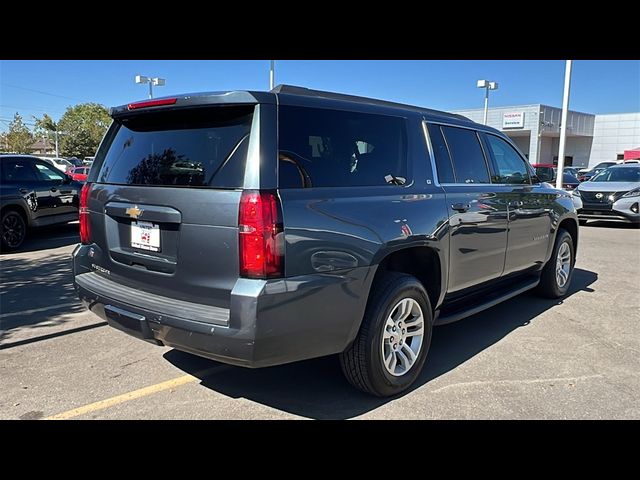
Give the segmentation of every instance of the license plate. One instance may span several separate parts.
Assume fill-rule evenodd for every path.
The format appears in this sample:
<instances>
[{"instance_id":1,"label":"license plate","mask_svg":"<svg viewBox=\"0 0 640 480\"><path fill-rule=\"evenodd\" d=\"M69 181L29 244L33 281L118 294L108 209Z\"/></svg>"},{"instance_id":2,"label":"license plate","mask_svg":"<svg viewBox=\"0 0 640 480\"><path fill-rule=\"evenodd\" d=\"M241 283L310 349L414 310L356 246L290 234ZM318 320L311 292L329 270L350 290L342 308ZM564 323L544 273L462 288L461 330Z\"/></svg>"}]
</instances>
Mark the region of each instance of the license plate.
<instances>
[{"instance_id":1,"label":"license plate","mask_svg":"<svg viewBox=\"0 0 640 480\"><path fill-rule=\"evenodd\" d=\"M159 225L143 221L133 221L131 225L131 247L158 252L160 251L160 230Z\"/></svg>"}]
</instances>

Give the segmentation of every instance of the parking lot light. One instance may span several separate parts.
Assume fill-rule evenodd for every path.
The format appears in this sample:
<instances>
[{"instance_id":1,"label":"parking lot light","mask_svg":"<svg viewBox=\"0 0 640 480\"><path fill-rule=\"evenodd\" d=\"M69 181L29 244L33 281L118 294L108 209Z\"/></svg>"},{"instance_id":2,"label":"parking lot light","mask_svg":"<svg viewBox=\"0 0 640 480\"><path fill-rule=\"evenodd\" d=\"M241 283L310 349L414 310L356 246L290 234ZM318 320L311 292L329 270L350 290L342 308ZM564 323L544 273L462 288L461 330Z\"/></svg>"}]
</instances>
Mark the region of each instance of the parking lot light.
<instances>
[{"instance_id":1,"label":"parking lot light","mask_svg":"<svg viewBox=\"0 0 640 480\"><path fill-rule=\"evenodd\" d=\"M483 122L485 126L487 123L488 112L488 108L489 90L494 90L498 89L498 83L493 81L485 80L477 80L477 88L485 88L484 111L484 118Z\"/></svg>"},{"instance_id":2,"label":"parking lot light","mask_svg":"<svg viewBox=\"0 0 640 480\"><path fill-rule=\"evenodd\" d=\"M156 77L149 77L141 75L135 75L135 83L140 84L149 84L149 98L152 99L153 97L153 85L160 86L165 86L166 80L162 78Z\"/></svg>"}]
</instances>

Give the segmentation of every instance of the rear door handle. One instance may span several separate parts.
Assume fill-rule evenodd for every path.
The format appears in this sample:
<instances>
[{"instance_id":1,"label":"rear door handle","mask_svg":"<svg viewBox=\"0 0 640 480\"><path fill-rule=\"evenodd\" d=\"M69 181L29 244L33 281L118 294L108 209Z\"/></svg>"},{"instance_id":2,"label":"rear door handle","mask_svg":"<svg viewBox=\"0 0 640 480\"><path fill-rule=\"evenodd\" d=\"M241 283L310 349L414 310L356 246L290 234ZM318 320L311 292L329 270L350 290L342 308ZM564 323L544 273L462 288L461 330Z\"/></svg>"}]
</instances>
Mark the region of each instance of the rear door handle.
<instances>
[{"instance_id":1,"label":"rear door handle","mask_svg":"<svg viewBox=\"0 0 640 480\"><path fill-rule=\"evenodd\" d=\"M462 213L468 211L470 208L470 204L463 203L459 202L461 203L456 203L451 206L452 209L454 210Z\"/></svg>"}]
</instances>

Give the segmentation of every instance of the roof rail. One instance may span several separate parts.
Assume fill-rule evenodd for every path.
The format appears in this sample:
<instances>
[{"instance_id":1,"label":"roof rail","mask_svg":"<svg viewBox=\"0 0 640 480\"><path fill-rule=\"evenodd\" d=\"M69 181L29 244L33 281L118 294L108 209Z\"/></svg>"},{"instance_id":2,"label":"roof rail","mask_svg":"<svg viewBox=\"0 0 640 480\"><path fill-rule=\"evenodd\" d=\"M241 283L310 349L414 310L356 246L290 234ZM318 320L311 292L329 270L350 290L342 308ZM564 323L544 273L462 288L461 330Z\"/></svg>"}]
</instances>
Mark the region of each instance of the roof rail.
<instances>
[{"instance_id":1,"label":"roof rail","mask_svg":"<svg viewBox=\"0 0 640 480\"><path fill-rule=\"evenodd\" d=\"M283 84L279 84L269 92L279 94L287 94L347 101L358 103L414 110L434 115L443 116L469 121L469 118L462 115L425 108L412 105L382 100L359 96L311 89L304 87Z\"/></svg>"}]
</instances>

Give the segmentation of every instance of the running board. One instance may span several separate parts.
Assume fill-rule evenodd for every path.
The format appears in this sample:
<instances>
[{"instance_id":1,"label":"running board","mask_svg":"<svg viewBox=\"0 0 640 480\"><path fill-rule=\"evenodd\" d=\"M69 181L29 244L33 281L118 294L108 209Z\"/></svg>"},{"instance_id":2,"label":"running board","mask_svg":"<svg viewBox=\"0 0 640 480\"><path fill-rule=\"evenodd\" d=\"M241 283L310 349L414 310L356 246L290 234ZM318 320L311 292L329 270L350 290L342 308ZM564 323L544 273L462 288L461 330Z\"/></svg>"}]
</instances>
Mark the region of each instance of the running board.
<instances>
[{"instance_id":1,"label":"running board","mask_svg":"<svg viewBox=\"0 0 640 480\"><path fill-rule=\"evenodd\" d=\"M501 295L493 297L493 296L483 303L474 305L473 307L466 309L454 311L450 313L446 313L444 316L440 315L436 316L435 325L444 325L458 321L487 309L531 289L536 287L539 283L541 279L537 278L531 280L526 283L522 284L513 290L511 290Z\"/></svg>"}]
</instances>

